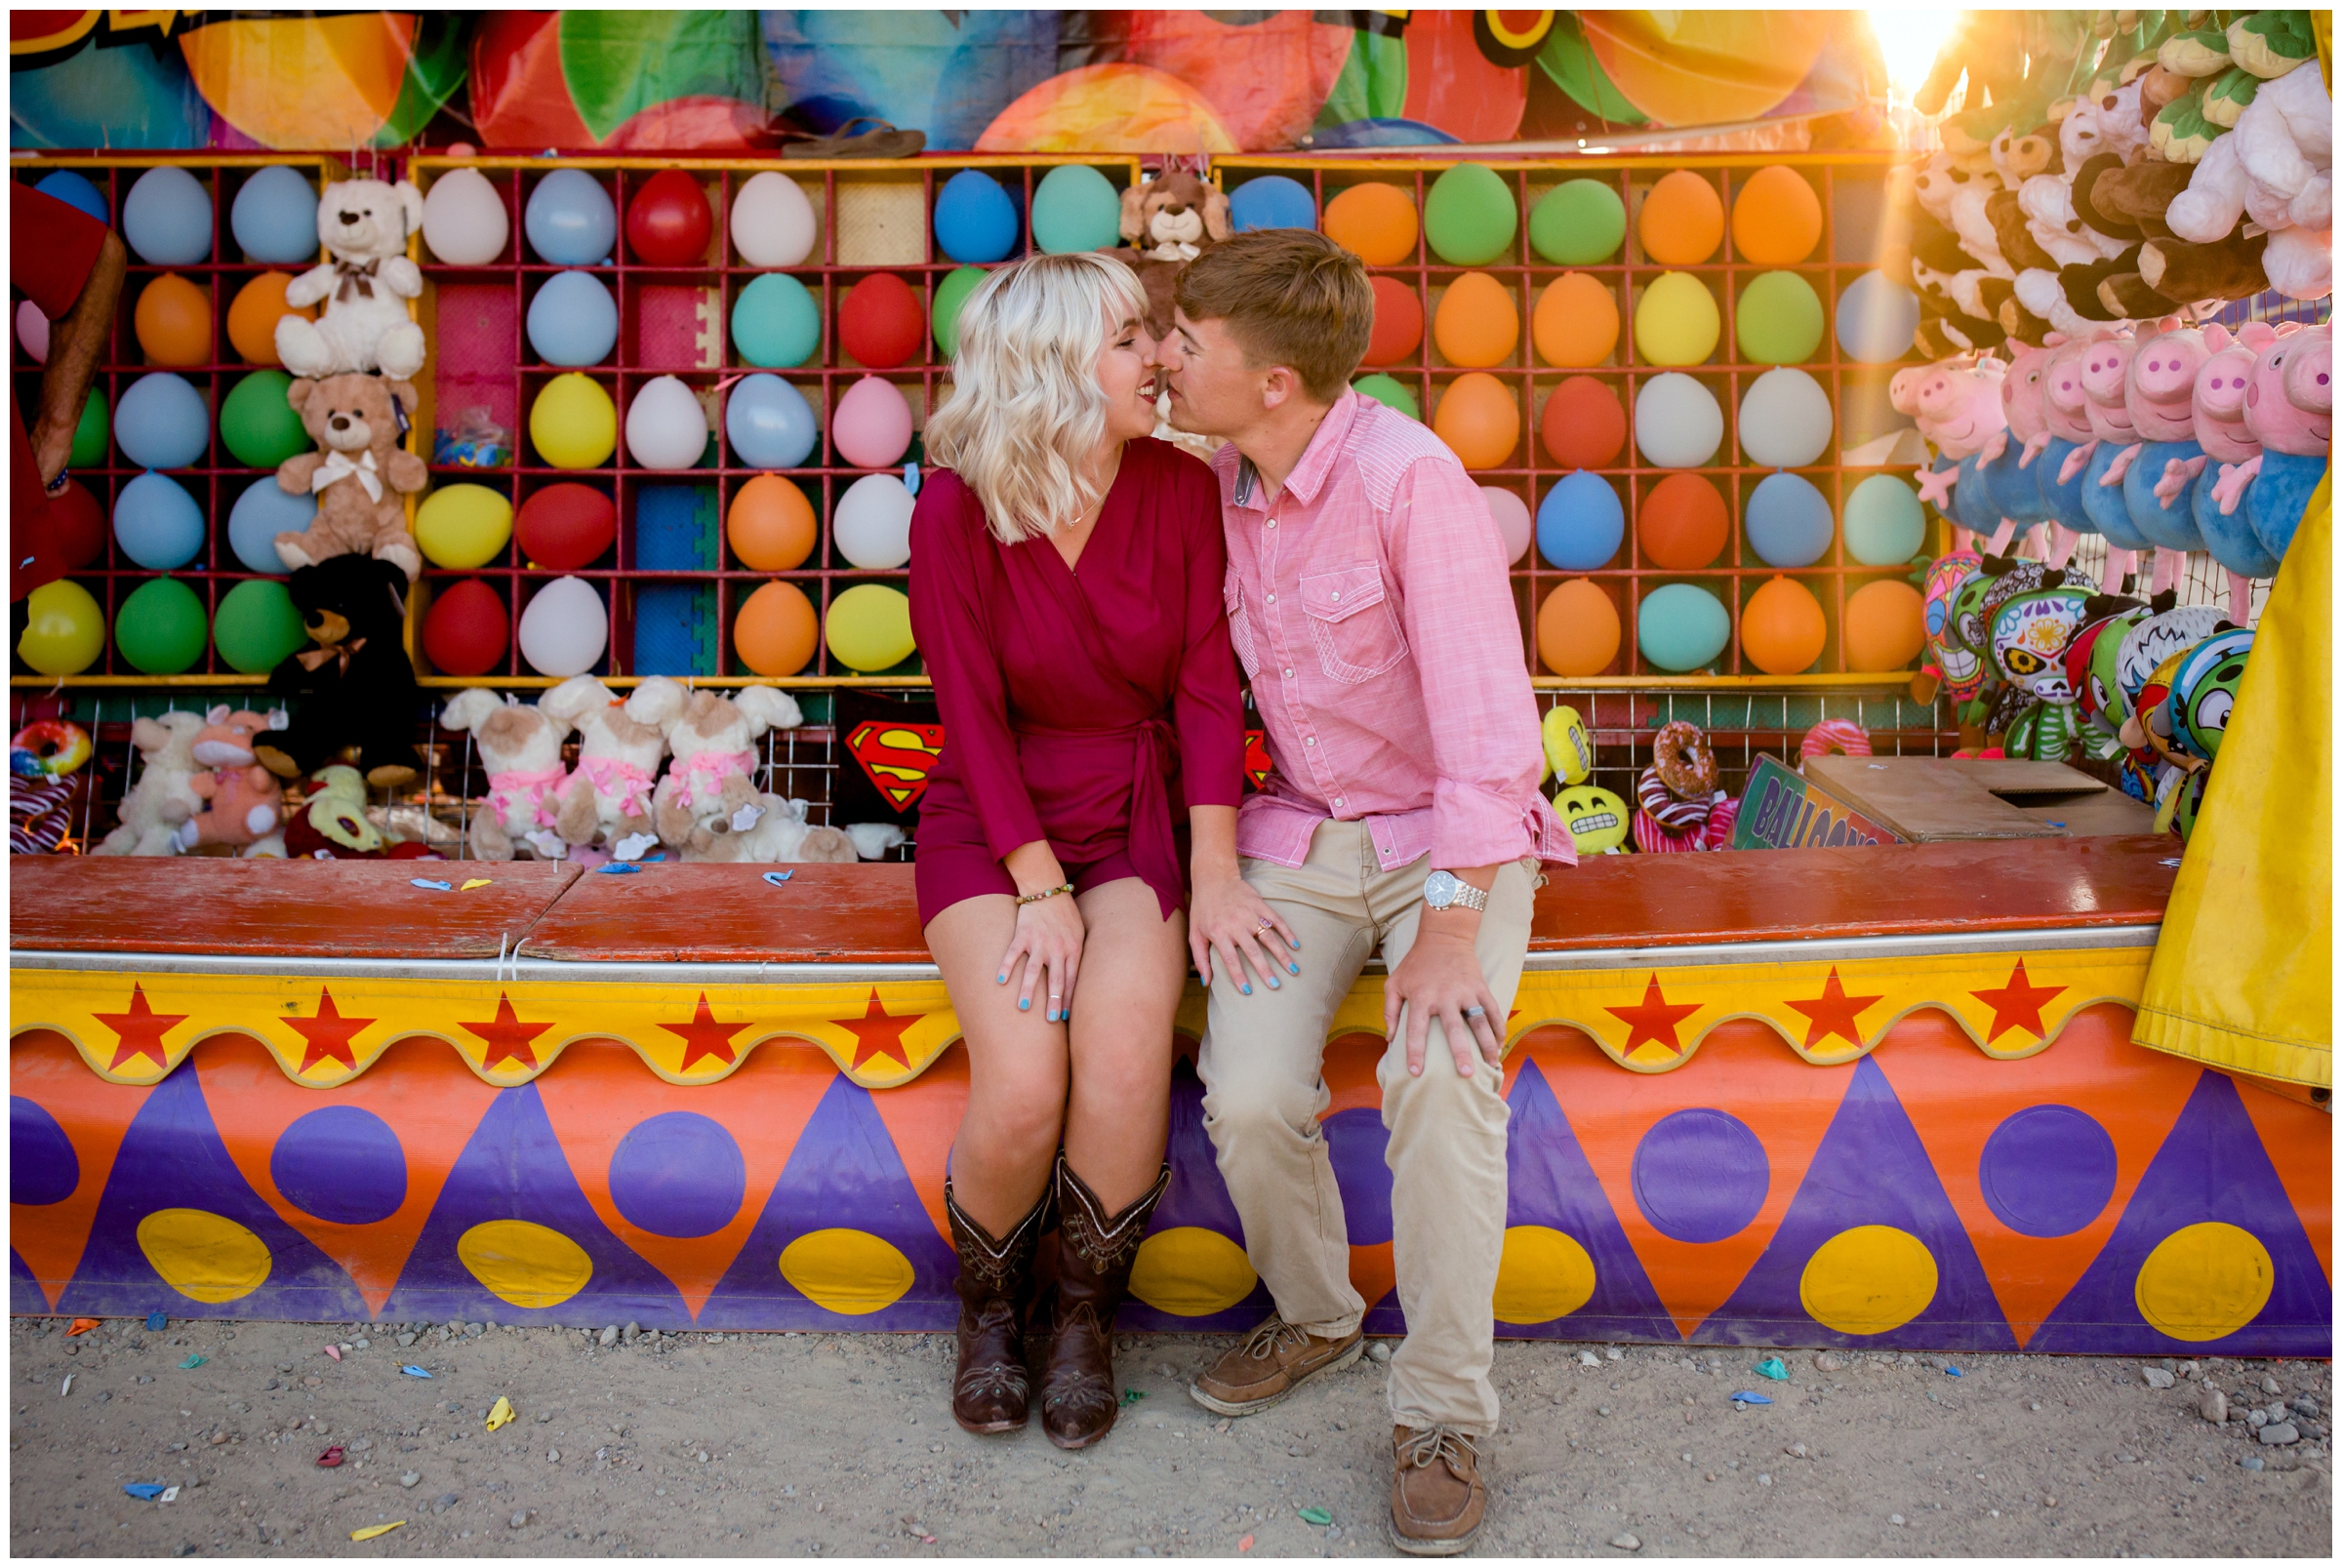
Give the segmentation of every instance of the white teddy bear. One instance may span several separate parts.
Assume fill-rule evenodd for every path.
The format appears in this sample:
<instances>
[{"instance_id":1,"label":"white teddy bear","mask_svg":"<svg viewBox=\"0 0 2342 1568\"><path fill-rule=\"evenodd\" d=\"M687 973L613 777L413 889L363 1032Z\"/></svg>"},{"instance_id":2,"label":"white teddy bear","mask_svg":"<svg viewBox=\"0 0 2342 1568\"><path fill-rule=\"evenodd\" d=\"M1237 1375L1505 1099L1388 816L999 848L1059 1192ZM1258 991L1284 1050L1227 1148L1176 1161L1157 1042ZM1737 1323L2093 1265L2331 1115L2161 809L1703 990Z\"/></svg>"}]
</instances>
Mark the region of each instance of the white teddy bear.
<instances>
[{"instance_id":1,"label":"white teddy bear","mask_svg":"<svg viewBox=\"0 0 2342 1568\"><path fill-rule=\"evenodd\" d=\"M157 717L138 717L133 722L132 739L145 765L138 781L125 794L119 806L120 824L89 852L96 856L163 856L181 853L177 828L204 809L205 803L191 788L194 775L207 770L194 759L193 746L206 722L203 713L169 711Z\"/></svg>"},{"instance_id":2,"label":"white teddy bear","mask_svg":"<svg viewBox=\"0 0 2342 1568\"><path fill-rule=\"evenodd\" d=\"M287 304L298 307L325 301L324 314L315 323L293 313L279 318L273 335L280 361L297 378L378 372L395 380L411 379L424 367L426 349L423 329L409 317L406 302L421 295L420 267L404 254L423 218L423 197L413 182L354 180L328 183L316 211L319 238L335 259L299 276L285 289Z\"/></svg>"}]
</instances>

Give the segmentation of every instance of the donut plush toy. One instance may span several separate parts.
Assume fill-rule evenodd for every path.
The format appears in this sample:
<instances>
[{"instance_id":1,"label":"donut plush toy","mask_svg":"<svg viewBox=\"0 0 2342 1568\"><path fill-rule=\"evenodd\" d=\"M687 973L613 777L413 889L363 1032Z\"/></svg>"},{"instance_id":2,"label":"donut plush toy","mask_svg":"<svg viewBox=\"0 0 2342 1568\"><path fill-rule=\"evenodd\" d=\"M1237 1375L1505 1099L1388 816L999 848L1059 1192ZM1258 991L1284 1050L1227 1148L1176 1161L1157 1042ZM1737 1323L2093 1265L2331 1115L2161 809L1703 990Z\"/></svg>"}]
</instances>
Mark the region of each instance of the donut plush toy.
<instances>
[{"instance_id":1,"label":"donut plush toy","mask_svg":"<svg viewBox=\"0 0 2342 1568\"><path fill-rule=\"evenodd\" d=\"M90 734L78 725L62 720L44 720L27 725L11 739L11 772L21 777L61 778L79 770L90 758L94 750Z\"/></svg>"},{"instance_id":2,"label":"donut plush toy","mask_svg":"<svg viewBox=\"0 0 2342 1568\"><path fill-rule=\"evenodd\" d=\"M1737 808L1719 789L1717 765L1708 739L1695 725L1679 720L1663 725L1653 740L1653 764L1639 775L1632 836L1644 853L1681 853L1719 849L1727 846Z\"/></svg>"},{"instance_id":3,"label":"donut plush toy","mask_svg":"<svg viewBox=\"0 0 2342 1568\"><path fill-rule=\"evenodd\" d=\"M1868 735L1858 724L1846 719L1823 719L1806 732L1800 743L1800 762L1827 755L1869 756L1874 753Z\"/></svg>"}]
</instances>

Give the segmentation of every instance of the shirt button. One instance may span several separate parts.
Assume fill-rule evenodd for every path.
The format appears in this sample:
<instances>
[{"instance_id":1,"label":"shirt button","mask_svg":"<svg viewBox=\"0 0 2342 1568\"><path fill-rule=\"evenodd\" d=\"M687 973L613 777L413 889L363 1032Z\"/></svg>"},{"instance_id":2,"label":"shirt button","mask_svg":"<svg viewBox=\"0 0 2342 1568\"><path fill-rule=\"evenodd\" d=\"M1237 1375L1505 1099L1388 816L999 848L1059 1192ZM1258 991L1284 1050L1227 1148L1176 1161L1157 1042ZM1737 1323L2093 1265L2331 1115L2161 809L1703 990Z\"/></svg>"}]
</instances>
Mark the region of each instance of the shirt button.
<instances>
[{"instance_id":1,"label":"shirt button","mask_svg":"<svg viewBox=\"0 0 2342 1568\"><path fill-rule=\"evenodd\" d=\"M1338 602L1341 595L1337 590L1329 594L1329 600Z\"/></svg>"},{"instance_id":2,"label":"shirt button","mask_svg":"<svg viewBox=\"0 0 2342 1568\"><path fill-rule=\"evenodd\" d=\"M1316 738L1310 737L1305 739L1305 745L1313 747L1316 743Z\"/></svg>"},{"instance_id":3,"label":"shirt button","mask_svg":"<svg viewBox=\"0 0 2342 1568\"><path fill-rule=\"evenodd\" d=\"M1272 517L1268 519L1266 526L1272 529L1277 526L1277 518Z\"/></svg>"},{"instance_id":4,"label":"shirt button","mask_svg":"<svg viewBox=\"0 0 2342 1568\"><path fill-rule=\"evenodd\" d=\"M1266 594L1266 602L1272 604L1275 602L1276 596L1273 592Z\"/></svg>"},{"instance_id":5,"label":"shirt button","mask_svg":"<svg viewBox=\"0 0 2342 1568\"><path fill-rule=\"evenodd\" d=\"M1344 797L1335 797L1331 804L1338 809L1344 807L1345 803Z\"/></svg>"},{"instance_id":6,"label":"shirt button","mask_svg":"<svg viewBox=\"0 0 2342 1568\"><path fill-rule=\"evenodd\" d=\"M1288 666L1282 672L1284 678L1289 679L1294 678L1294 670Z\"/></svg>"}]
</instances>

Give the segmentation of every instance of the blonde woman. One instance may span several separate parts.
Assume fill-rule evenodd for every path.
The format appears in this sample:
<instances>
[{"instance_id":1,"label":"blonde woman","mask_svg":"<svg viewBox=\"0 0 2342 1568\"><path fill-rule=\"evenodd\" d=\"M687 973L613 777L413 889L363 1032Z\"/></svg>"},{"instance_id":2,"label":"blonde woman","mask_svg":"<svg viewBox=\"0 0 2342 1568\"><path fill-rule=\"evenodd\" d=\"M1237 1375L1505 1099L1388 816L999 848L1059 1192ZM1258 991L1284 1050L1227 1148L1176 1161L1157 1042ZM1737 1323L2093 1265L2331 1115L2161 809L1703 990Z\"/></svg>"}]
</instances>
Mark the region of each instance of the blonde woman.
<instances>
[{"instance_id":1,"label":"blonde woman","mask_svg":"<svg viewBox=\"0 0 2342 1568\"><path fill-rule=\"evenodd\" d=\"M931 471L911 522L910 615L946 732L922 805L915 868L921 922L965 1033L971 1095L953 1148L946 1201L962 1270L953 1417L972 1432L1021 1429L1030 1407L1024 1339L1036 1255L1054 1194L1060 1246L1041 1399L1044 1429L1059 1447L1084 1448L1111 1428L1119 1394L1111 1370L1111 1325L1149 1219L1163 1190L1173 1017L1186 978L1189 882L1223 902L1249 899L1233 855L1243 739L1238 680L1224 611L1225 547L1216 484L1205 465L1153 438L1153 343L1142 328L1147 300L1133 272L1109 256L1035 256L993 272L961 312L952 393L925 430Z\"/></svg>"}]
</instances>

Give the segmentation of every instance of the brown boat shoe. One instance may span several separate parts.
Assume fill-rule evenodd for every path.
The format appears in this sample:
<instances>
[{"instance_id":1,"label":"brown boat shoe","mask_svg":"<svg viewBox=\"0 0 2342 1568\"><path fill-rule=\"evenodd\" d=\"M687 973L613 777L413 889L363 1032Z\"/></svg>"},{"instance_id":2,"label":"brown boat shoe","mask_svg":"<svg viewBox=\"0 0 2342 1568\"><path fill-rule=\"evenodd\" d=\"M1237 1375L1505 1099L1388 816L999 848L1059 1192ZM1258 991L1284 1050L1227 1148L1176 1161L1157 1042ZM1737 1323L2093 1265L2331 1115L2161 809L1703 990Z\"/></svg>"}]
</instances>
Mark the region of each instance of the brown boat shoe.
<instances>
[{"instance_id":1,"label":"brown boat shoe","mask_svg":"<svg viewBox=\"0 0 2342 1568\"><path fill-rule=\"evenodd\" d=\"M1272 1315L1191 1383L1189 1391L1195 1402L1210 1411L1232 1417L1252 1414L1275 1405L1312 1377L1351 1366L1363 1349L1362 1329L1337 1340L1316 1337Z\"/></svg>"},{"instance_id":2,"label":"brown boat shoe","mask_svg":"<svg viewBox=\"0 0 2342 1568\"><path fill-rule=\"evenodd\" d=\"M1444 1426L1419 1429L1393 1427L1395 1461L1391 1497L1392 1542L1398 1550L1409 1555L1452 1555L1467 1551L1482 1521L1487 1494L1477 1470L1477 1440Z\"/></svg>"}]
</instances>

